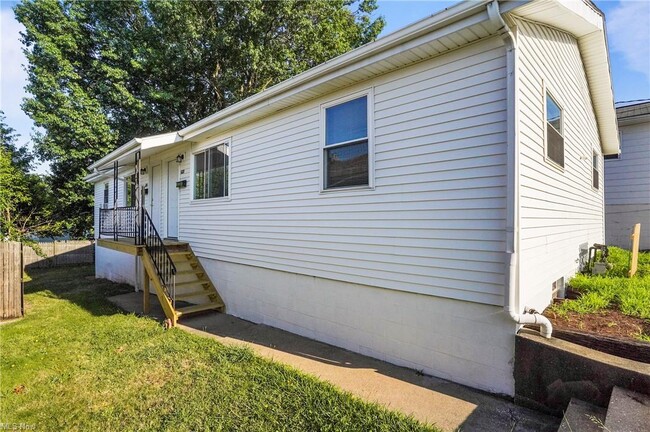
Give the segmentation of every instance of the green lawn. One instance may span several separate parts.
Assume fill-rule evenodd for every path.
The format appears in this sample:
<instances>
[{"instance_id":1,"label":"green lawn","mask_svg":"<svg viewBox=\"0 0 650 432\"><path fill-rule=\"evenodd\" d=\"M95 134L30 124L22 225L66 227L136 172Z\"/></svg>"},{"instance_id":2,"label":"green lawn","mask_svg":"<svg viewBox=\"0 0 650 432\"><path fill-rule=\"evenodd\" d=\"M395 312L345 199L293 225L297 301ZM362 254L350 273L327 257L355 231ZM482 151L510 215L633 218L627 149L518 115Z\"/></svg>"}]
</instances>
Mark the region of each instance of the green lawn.
<instances>
[{"instance_id":1,"label":"green lawn","mask_svg":"<svg viewBox=\"0 0 650 432\"><path fill-rule=\"evenodd\" d=\"M398 431L435 430L404 416L362 401L327 384L290 368L254 355L249 349L228 346L175 329L164 331L157 321L124 313L106 301L105 297L132 290L128 286L92 279L93 267L76 267L33 272L26 288L27 315L24 319L0 326L0 423L23 423L36 426L36 430L125 430L222 431Z\"/></svg>"},{"instance_id":2,"label":"green lawn","mask_svg":"<svg viewBox=\"0 0 650 432\"><path fill-rule=\"evenodd\" d=\"M583 314L594 313L607 309L616 309L629 316L645 319L650 319L650 252L640 253L638 270L636 275L631 278L627 277L629 262L629 251L611 246L609 261L614 267L603 276L578 274L569 281L570 287L583 295L577 300L563 302L552 306L552 310L561 315L569 311Z\"/></svg>"}]
</instances>

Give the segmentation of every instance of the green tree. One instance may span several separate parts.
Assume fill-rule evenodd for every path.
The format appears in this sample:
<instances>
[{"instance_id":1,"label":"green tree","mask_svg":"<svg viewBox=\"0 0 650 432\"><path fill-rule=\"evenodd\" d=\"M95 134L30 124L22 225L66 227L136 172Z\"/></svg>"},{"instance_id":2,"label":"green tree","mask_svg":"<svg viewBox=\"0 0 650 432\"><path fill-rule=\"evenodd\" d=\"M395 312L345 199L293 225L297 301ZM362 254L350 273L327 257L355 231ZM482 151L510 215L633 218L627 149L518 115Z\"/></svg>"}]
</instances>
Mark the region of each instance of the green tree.
<instances>
[{"instance_id":1,"label":"green tree","mask_svg":"<svg viewBox=\"0 0 650 432\"><path fill-rule=\"evenodd\" d=\"M29 170L32 166L33 155L31 154L26 146L18 146L17 141L19 136L15 131L15 130L6 124L6 118L3 111L0 110L0 145L9 155L13 164L17 166L23 171Z\"/></svg>"},{"instance_id":2,"label":"green tree","mask_svg":"<svg viewBox=\"0 0 650 432\"><path fill-rule=\"evenodd\" d=\"M23 109L44 132L33 137L39 158L51 161L52 187L57 193L58 214L64 217L73 235L80 235L92 226L92 190L83 180L88 165L133 137L177 130L296 74L375 39L384 26L383 18L373 18L377 0L181 1L163 0L84 1L76 0L24 0L15 8L16 18L27 28L21 38L28 61L29 81L26 90L32 95L24 101Z\"/></svg>"},{"instance_id":3,"label":"green tree","mask_svg":"<svg viewBox=\"0 0 650 432\"><path fill-rule=\"evenodd\" d=\"M30 165L31 156L25 147L20 148L16 145L17 137L14 130L5 123L4 115L0 114L0 239L33 243L33 235L49 235L59 231L58 227L52 221L52 194L47 182L41 176L27 172Z\"/></svg>"}]
</instances>

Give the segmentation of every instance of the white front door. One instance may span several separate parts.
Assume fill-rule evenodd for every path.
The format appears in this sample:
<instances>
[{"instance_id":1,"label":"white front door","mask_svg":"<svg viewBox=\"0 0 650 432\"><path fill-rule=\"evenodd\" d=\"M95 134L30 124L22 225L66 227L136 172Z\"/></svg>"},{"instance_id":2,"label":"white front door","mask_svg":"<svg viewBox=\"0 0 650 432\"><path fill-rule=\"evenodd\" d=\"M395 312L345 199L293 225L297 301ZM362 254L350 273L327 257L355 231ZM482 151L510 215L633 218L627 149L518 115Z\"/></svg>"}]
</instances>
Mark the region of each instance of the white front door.
<instances>
[{"instance_id":1,"label":"white front door","mask_svg":"<svg viewBox=\"0 0 650 432\"><path fill-rule=\"evenodd\" d=\"M174 238L178 238L178 197L179 199L178 189L176 184L179 178L179 167L176 161L174 160L169 162L168 163L167 201L167 237Z\"/></svg>"},{"instance_id":2,"label":"white front door","mask_svg":"<svg viewBox=\"0 0 650 432\"><path fill-rule=\"evenodd\" d=\"M150 215L153 223L159 233L161 233L161 187L162 174L161 169L161 165L152 166L151 172L149 197L150 199Z\"/></svg>"}]
</instances>

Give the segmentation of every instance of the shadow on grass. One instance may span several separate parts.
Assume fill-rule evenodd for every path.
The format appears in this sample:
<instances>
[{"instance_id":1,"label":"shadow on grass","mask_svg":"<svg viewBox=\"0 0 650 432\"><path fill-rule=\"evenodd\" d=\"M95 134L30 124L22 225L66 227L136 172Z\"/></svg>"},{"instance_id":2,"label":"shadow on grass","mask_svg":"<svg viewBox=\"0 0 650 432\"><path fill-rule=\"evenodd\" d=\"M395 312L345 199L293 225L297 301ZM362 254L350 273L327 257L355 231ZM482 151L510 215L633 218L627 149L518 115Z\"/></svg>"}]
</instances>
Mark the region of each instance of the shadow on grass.
<instances>
[{"instance_id":1,"label":"shadow on grass","mask_svg":"<svg viewBox=\"0 0 650 432\"><path fill-rule=\"evenodd\" d=\"M117 284L105 279L95 279L94 272L94 265L81 265L54 268L34 269L27 269L24 287L25 294L37 294L52 298L57 298L69 301L85 309L92 314L97 316L124 313L121 309L105 299L111 296L133 292L133 287L126 284Z\"/></svg>"},{"instance_id":2,"label":"shadow on grass","mask_svg":"<svg viewBox=\"0 0 650 432\"><path fill-rule=\"evenodd\" d=\"M405 392L425 389L458 400L453 406L464 410L461 430L512 430L514 424L531 426L526 430L549 431L557 429L557 419L537 415L523 408L517 407L507 400L440 379L426 376L413 370L395 366L388 363L271 327L256 324L225 314L216 313L189 317L181 322L188 327L225 338L247 342L281 351L333 367L328 373L340 374L347 369L371 370L380 375L388 377L388 381L379 380L380 385L388 385L396 380L403 382ZM79 306L96 316L112 315L133 312L137 314L142 310L143 293L135 293L132 286L114 283L105 279L95 279L93 265L29 270L28 275L31 279L25 283L25 293L66 300ZM156 297L151 295L151 316L161 319L164 315ZM364 381L363 375L356 375L348 378Z\"/></svg>"}]
</instances>

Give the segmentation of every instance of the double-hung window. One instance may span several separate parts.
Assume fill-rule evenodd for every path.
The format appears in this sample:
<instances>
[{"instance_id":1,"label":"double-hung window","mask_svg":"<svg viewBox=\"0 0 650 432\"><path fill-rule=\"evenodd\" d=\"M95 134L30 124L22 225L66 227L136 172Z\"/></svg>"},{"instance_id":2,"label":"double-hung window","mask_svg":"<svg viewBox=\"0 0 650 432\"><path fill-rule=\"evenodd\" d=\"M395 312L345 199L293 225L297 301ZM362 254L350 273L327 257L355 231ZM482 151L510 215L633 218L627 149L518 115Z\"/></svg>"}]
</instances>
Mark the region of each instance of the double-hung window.
<instances>
[{"instance_id":1,"label":"double-hung window","mask_svg":"<svg viewBox=\"0 0 650 432\"><path fill-rule=\"evenodd\" d=\"M563 114L561 109L558 104L548 92L546 94L546 155L548 159L563 168L565 156L563 130Z\"/></svg>"},{"instance_id":2,"label":"double-hung window","mask_svg":"<svg viewBox=\"0 0 650 432\"><path fill-rule=\"evenodd\" d=\"M368 94L360 97L341 103L324 108L325 137L323 150L324 176L324 189L332 189L349 187L370 186L370 180L369 155Z\"/></svg>"},{"instance_id":3,"label":"double-hung window","mask_svg":"<svg viewBox=\"0 0 650 432\"><path fill-rule=\"evenodd\" d=\"M229 193L229 182L230 148L229 143L225 142L194 154L194 199L200 199L228 197Z\"/></svg>"}]
</instances>

